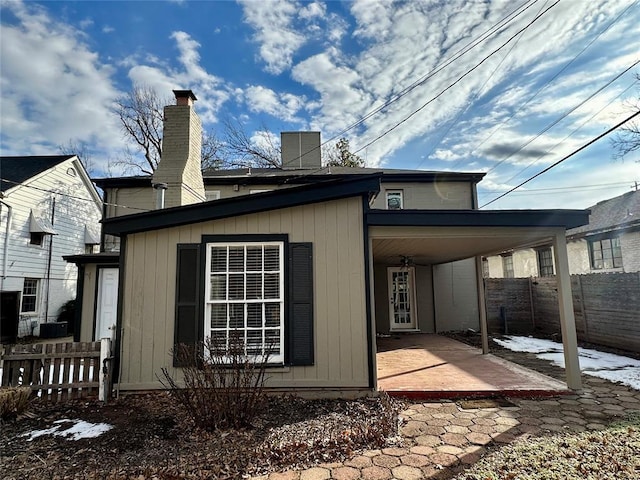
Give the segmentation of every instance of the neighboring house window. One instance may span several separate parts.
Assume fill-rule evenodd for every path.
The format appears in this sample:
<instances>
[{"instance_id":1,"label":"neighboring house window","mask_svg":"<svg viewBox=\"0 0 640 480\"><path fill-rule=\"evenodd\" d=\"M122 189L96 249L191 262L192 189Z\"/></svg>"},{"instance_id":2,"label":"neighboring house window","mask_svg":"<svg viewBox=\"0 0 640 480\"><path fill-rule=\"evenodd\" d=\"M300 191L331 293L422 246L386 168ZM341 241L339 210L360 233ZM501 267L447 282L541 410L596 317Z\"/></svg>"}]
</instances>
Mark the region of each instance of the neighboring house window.
<instances>
[{"instance_id":1,"label":"neighboring house window","mask_svg":"<svg viewBox=\"0 0 640 480\"><path fill-rule=\"evenodd\" d=\"M507 254L509 255L503 255L502 257L503 269L503 274L504 278L515 278L513 262L513 258L511 254Z\"/></svg>"},{"instance_id":2,"label":"neighboring house window","mask_svg":"<svg viewBox=\"0 0 640 480\"><path fill-rule=\"evenodd\" d=\"M38 283L39 283L38 279L29 278L25 278L23 286L21 305L21 313L33 313L37 312L37 303Z\"/></svg>"},{"instance_id":3,"label":"neighboring house window","mask_svg":"<svg viewBox=\"0 0 640 480\"><path fill-rule=\"evenodd\" d=\"M205 197L206 201L209 201L216 200L220 199L220 191L218 190L214 190L212 191L205 191Z\"/></svg>"},{"instance_id":4,"label":"neighboring house window","mask_svg":"<svg viewBox=\"0 0 640 480\"><path fill-rule=\"evenodd\" d=\"M589 246L592 269L599 269L620 268L623 266L622 261L622 253L619 238L615 237L613 238L606 238L598 240L593 240L589 241Z\"/></svg>"},{"instance_id":5,"label":"neighboring house window","mask_svg":"<svg viewBox=\"0 0 640 480\"><path fill-rule=\"evenodd\" d=\"M403 190L387 190L386 193L386 205L389 210L403 209Z\"/></svg>"},{"instance_id":6,"label":"neighboring house window","mask_svg":"<svg viewBox=\"0 0 640 480\"><path fill-rule=\"evenodd\" d=\"M489 278L490 274L489 269L489 263L487 258L483 258L482 261L482 274L484 278Z\"/></svg>"},{"instance_id":7,"label":"neighboring house window","mask_svg":"<svg viewBox=\"0 0 640 480\"><path fill-rule=\"evenodd\" d=\"M268 242L266 243L207 243L206 248L206 258L205 315L205 336L209 336L215 341L227 341L231 332L238 332L243 334L248 355L260 356L269 351L269 363L284 363L284 242Z\"/></svg>"},{"instance_id":8,"label":"neighboring house window","mask_svg":"<svg viewBox=\"0 0 640 480\"><path fill-rule=\"evenodd\" d=\"M537 250L537 254L539 271L539 275L542 277L550 276L554 275L553 257L551 248L545 248Z\"/></svg>"},{"instance_id":9,"label":"neighboring house window","mask_svg":"<svg viewBox=\"0 0 640 480\"><path fill-rule=\"evenodd\" d=\"M29 244L34 245L40 246L43 244L44 238L44 233L40 232L31 232L30 235L30 239Z\"/></svg>"}]
</instances>

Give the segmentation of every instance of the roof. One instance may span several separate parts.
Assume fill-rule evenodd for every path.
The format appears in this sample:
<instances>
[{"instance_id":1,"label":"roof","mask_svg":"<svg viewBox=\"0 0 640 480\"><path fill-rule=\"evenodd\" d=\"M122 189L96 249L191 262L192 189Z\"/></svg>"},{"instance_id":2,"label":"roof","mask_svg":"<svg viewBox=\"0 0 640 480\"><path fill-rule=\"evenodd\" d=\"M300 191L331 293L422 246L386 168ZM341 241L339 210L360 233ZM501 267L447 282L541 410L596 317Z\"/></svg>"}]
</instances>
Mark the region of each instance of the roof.
<instances>
[{"instance_id":1,"label":"roof","mask_svg":"<svg viewBox=\"0 0 640 480\"><path fill-rule=\"evenodd\" d=\"M367 196L380 192L381 174L370 174L368 175L352 175L345 179L333 180L261 193L241 196L188 205L162 209L136 214L114 217L102 221L104 234L122 235L178 226L279 209L356 196Z\"/></svg>"},{"instance_id":2,"label":"roof","mask_svg":"<svg viewBox=\"0 0 640 480\"><path fill-rule=\"evenodd\" d=\"M412 226L453 227L461 226L482 227L555 227L570 228L585 224L588 218L588 210L560 210L556 209L544 210L465 210L372 210L367 215L367 224L371 226Z\"/></svg>"},{"instance_id":3,"label":"roof","mask_svg":"<svg viewBox=\"0 0 640 480\"><path fill-rule=\"evenodd\" d=\"M86 254L82 254L63 256L63 259L69 263L73 263L77 265L92 264L90 263L101 264L118 264L119 260L119 252L99 252L101 253Z\"/></svg>"},{"instance_id":4,"label":"roof","mask_svg":"<svg viewBox=\"0 0 640 480\"><path fill-rule=\"evenodd\" d=\"M246 168L213 170L208 170L203 173L204 185L230 185L239 184L243 185L260 184L307 184L332 180L346 179L355 176L377 174L382 174L382 182L417 182L452 181L477 183L484 177L485 173L475 173L397 169L372 168L362 167L338 167L332 166L319 169ZM152 180L151 176L134 176L130 177L93 179L95 183L102 188L142 187L146 186L150 187Z\"/></svg>"},{"instance_id":5,"label":"roof","mask_svg":"<svg viewBox=\"0 0 640 480\"><path fill-rule=\"evenodd\" d=\"M45 171L75 156L76 155L59 155L57 156L4 156L0 157L0 176L2 180L0 182L0 191L4 192Z\"/></svg>"},{"instance_id":6,"label":"roof","mask_svg":"<svg viewBox=\"0 0 640 480\"><path fill-rule=\"evenodd\" d=\"M593 206L589 207L590 212L588 224L572 229L567 232L568 237L573 238L640 226L640 191L632 191L610 199L602 201Z\"/></svg>"}]
</instances>

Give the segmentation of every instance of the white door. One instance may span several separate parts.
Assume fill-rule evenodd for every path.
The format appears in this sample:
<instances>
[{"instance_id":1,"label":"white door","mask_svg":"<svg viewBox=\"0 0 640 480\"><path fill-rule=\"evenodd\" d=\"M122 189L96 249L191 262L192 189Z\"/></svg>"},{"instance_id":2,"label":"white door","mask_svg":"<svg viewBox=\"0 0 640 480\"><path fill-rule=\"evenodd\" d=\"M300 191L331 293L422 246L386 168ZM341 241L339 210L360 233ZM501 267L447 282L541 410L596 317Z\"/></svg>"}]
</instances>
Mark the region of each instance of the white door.
<instances>
[{"instance_id":1,"label":"white door","mask_svg":"<svg viewBox=\"0 0 640 480\"><path fill-rule=\"evenodd\" d=\"M410 267L388 267L388 283L390 306L389 312L390 320L390 330L416 330L417 326L416 319L414 280L414 268Z\"/></svg>"},{"instance_id":2,"label":"white door","mask_svg":"<svg viewBox=\"0 0 640 480\"><path fill-rule=\"evenodd\" d=\"M96 341L102 338L114 338L116 325L117 313L118 286L119 268L98 268L98 292L97 301L96 324L94 340Z\"/></svg>"}]
</instances>

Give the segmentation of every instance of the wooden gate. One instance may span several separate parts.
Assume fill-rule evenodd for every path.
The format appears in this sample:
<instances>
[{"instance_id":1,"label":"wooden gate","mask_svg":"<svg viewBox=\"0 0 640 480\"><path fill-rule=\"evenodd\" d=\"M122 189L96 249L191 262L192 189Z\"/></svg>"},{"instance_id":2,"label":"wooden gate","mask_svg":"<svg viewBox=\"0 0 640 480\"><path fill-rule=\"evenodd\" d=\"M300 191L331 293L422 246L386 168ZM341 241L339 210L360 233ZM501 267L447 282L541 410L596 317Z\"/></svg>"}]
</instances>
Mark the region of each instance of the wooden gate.
<instances>
[{"instance_id":1,"label":"wooden gate","mask_svg":"<svg viewBox=\"0 0 640 480\"><path fill-rule=\"evenodd\" d=\"M101 400L105 400L111 388L100 385L105 382L110 385L109 378L110 340L103 338L103 349L100 342L89 342L13 345L5 345L0 353L1 378L0 387L15 386L29 386L36 397L49 401L62 401L67 399L97 396L104 391Z\"/></svg>"}]
</instances>

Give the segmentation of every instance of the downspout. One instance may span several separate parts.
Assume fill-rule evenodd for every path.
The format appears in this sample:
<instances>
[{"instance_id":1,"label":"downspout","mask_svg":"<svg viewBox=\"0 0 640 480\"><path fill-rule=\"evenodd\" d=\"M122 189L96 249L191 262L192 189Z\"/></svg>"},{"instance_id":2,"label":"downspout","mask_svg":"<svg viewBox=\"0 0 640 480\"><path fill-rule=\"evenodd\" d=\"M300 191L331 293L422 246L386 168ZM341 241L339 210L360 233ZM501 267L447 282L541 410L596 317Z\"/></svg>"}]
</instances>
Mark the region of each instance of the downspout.
<instances>
[{"instance_id":1,"label":"downspout","mask_svg":"<svg viewBox=\"0 0 640 480\"><path fill-rule=\"evenodd\" d=\"M53 235L50 235L50 239L48 252L47 273L46 271L47 286L45 302L45 314L44 323L48 323L49 302L50 292L51 268L52 259L53 241ZM56 201L54 196L52 199L51 220L51 225L54 226L55 212L55 205Z\"/></svg>"},{"instance_id":2,"label":"downspout","mask_svg":"<svg viewBox=\"0 0 640 480\"><path fill-rule=\"evenodd\" d=\"M2 275L0 278L0 290L4 290L4 281L7 275L8 255L8 250L10 229L12 217L12 207L4 201L0 200L0 214L1 212L1 206L3 205L7 207L7 220L5 236L5 240L3 248L3 264Z\"/></svg>"}]
</instances>

